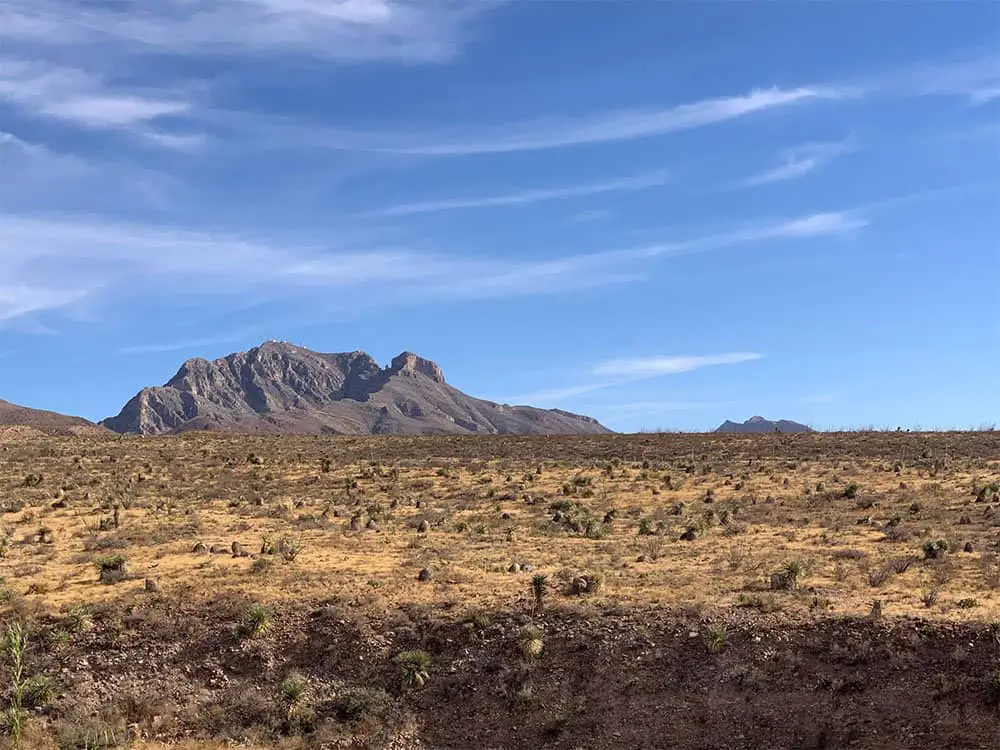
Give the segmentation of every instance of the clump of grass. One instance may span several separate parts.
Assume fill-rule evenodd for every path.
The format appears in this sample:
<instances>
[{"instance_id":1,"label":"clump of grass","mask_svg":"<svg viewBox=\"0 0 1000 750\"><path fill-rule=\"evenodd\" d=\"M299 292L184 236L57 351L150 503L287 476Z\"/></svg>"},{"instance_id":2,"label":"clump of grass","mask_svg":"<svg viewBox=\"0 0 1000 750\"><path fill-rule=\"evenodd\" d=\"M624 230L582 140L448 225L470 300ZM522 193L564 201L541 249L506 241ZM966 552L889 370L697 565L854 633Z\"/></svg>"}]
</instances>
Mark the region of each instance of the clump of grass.
<instances>
[{"instance_id":1,"label":"clump of grass","mask_svg":"<svg viewBox=\"0 0 1000 750\"><path fill-rule=\"evenodd\" d=\"M44 707L54 699L57 693L57 687L55 681L47 675L36 675L24 681L22 688L22 699L24 708L31 709Z\"/></svg>"},{"instance_id":2,"label":"clump of grass","mask_svg":"<svg viewBox=\"0 0 1000 750\"><path fill-rule=\"evenodd\" d=\"M78 604L70 608L66 616L66 625L69 632L73 633L86 632L93 629L93 618L88 608L83 604Z\"/></svg>"},{"instance_id":3,"label":"clump of grass","mask_svg":"<svg viewBox=\"0 0 1000 750\"><path fill-rule=\"evenodd\" d=\"M423 687L429 679L432 661L429 654L421 650L407 650L397 654L394 659L399 669L404 686L408 689L413 689Z\"/></svg>"},{"instance_id":4,"label":"clump of grass","mask_svg":"<svg viewBox=\"0 0 1000 750\"><path fill-rule=\"evenodd\" d=\"M280 688L282 702L286 710L286 730L290 733L296 733L308 728L312 723L315 716L311 703L311 691L308 682L298 675L291 675L282 682Z\"/></svg>"},{"instance_id":5,"label":"clump of grass","mask_svg":"<svg viewBox=\"0 0 1000 750\"><path fill-rule=\"evenodd\" d=\"M710 626L702 633L702 638L708 653L713 654L721 653L726 648L728 636L727 630L724 624Z\"/></svg>"},{"instance_id":6,"label":"clump of grass","mask_svg":"<svg viewBox=\"0 0 1000 750\"><path fill-rule=\"evenodd\" d=\"M921 596L921 600L926 608L931 608L937 603L939 595L939 591L935 588L924 590Z\"/></svg>"},{"instance_id":7,"label":"clump of grass","mask_svg":"<svg viewBox=\"0 0 1000 750\"><path fill-rule=\"evenodd\" d=\"M273 614L271 609L259 603L252 603L246 609L237 626L237 635L247 639L264 635L270 630L273 620Z\"/></svg>"}]
</instances>

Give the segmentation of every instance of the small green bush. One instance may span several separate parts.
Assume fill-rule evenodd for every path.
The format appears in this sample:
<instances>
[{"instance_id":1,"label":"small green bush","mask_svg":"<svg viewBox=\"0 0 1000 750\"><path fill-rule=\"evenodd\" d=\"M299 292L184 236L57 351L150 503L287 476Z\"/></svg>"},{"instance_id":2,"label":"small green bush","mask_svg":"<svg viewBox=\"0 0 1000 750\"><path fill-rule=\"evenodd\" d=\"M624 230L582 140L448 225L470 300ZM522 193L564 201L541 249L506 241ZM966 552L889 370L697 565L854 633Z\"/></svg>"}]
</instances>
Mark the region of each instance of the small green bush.
<instances>
[{"instance_id":1,"label":"small green bush","mask_svg":"<svg viewBox=\"0 0 1000 750\"><path fill-rule=\"evenodd\" d=\"M428 679L432 663L430 655L421 650L409 650L398 653L393 660L398 665L404 686L411 689L424 686Z\"/></svg>"}]
</instances>

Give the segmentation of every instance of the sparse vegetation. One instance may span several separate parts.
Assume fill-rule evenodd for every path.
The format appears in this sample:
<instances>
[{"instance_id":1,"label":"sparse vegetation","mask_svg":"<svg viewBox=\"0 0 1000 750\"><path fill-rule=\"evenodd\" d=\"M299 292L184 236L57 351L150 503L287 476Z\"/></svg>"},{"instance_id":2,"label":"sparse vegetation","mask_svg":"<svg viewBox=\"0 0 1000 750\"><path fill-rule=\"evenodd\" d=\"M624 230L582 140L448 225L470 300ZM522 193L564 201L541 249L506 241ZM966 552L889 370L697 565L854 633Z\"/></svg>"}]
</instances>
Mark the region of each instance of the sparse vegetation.
<instances>
[{"instance_id":1,"label":"sparse vegetation","mask_svg":"<svg viewBox=\"0 0 1000 750\"><path fill-rule=\"evenodd\" d=\"M1000 473L1000 439L989 435L734 436L714 445L690 435L591 438L437 437L374 439L212 435L97 441L93 438L0 440L0 559L0 622L24 621L32 645L20 693L22 746L75 748L117 747L154 730L153 716L172 717L154 729L171 742L227 736L274 748L374 742L417 716L425 731L444 732L430 707L466 701L474 713L493 715L496 699L544 742L543 726L557 727L566 746L587 746L580 707L564 696L563 685L589 685L580 670L601 670L621 694L643 697L655 674L666 700L688 700L677 670L696 670L729 700L760 699L801 688L801 674L837 674L830 686L844 706L863 712L877 697L855 704L848 671L862 681L875 620L889 669L901 652L932 693L965 707L970 693L983 708L983 681L961 676L989 673L982 623L1000 620L1000 568L995 547L1000 508L991 487ZM149 685L176 682L160 707L124 701L125 690L156 670L168 670ZM444 741L435 746L506 746L495 737ZM829 746L848 745L847 734L831 723ZM954 669L928 656L932 643L954 661ZM919 618L920 639L905 641L906 626ZM590 704L603 706L601 692L582 688ZM71 703L99 694L78 716ZM813 672L820 650L833 666ZM800 732L800 746L818 744ZM27 474L45 477L25 487Z\"/></svg>"}]
</instances>

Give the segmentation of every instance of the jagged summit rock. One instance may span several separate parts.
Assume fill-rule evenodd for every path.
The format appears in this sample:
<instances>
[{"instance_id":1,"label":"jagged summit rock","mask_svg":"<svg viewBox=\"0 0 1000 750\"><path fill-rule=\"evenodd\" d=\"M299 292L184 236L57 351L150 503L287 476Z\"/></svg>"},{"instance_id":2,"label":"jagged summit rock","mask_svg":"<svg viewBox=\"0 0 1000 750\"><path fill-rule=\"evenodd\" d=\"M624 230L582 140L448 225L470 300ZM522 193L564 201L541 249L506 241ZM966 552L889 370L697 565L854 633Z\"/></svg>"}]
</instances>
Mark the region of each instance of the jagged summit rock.
<instances>
[{"instance_id":1,"label":"jagged summit rock","mask_svg":"<svg viewBox=\"0 0 1000 750\"><path fill-rule=\"evenodd\" d=\"M365 351L324 354L285 342L269 341L260 346L216 360L189 359L164 386L145 388L129 401L118 415L101 423L115 432L151 435L187 430L353 434L418 433L549 434L610 432L592 418L558 410L502 405L468 396L447 383L440 366L411 352L400 353L384 369Z\"/></svg>"},{"instance_id":2,"label":"jagged summit rock","mask_svg":"<svg viewBox=\"0 0 1000 750\"><path fill-rule=\"evenodd\" d=\"M789 420L782 420L772 421L760 416L754 416L742 423L727 420L714 431L721 433L794 433L813 432L811 427Z\"/></svg>"}]
</instances>

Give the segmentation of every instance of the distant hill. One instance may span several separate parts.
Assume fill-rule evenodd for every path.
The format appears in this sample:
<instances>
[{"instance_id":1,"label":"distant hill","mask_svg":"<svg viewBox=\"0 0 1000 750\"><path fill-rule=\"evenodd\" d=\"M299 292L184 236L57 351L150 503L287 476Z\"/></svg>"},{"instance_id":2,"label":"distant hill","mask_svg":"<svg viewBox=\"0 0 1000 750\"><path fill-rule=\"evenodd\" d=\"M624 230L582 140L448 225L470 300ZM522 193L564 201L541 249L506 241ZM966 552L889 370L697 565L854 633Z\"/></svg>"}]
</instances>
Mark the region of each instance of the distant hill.
<instances>
[{"instance_id":1,"label":"distant hill","mask_svg":"<svg viewBox=\"0 0 1000 750\"><path fill-rule=\"evenodd\" d=\"M714 432L721 433L793 433L814 432L811 427L789 420L782 420L772 421L759 416L754 416L742 423L737 423L726 419Z\"/></svg>"},{"instance_id":2,"label":"distant hill","mask_svg":"<svg viewBox=\"0 0 1000 750\"><path fill-rule=\"evenodd\" d=\"M194 359L186 361L174 377L162 387L145 388L129 401L118 415L104 420L102 424L115 432L151 435L190 430L316 434L415 434L419 433L546 434L603 433L611 432L592 418L561 411L499 404L470 397L447 383L439 366L408 351L399 355L384 369L366 352L323 354L283 342L265 342L262 346L212 361Z\"/></svg>"},{"instance_id":3,"label":"distant hill","mask_svg":"<svg viewBox=\"0 0 1000 750\"><path fill-rule=\"evenodd\" d=\"M0 399L0 427L6 427L10 426L34 428L48 434L60 434L65 435L108 431L83 418L65 415L54 412L19 406Z\"/></svg>"}]
</instances>

